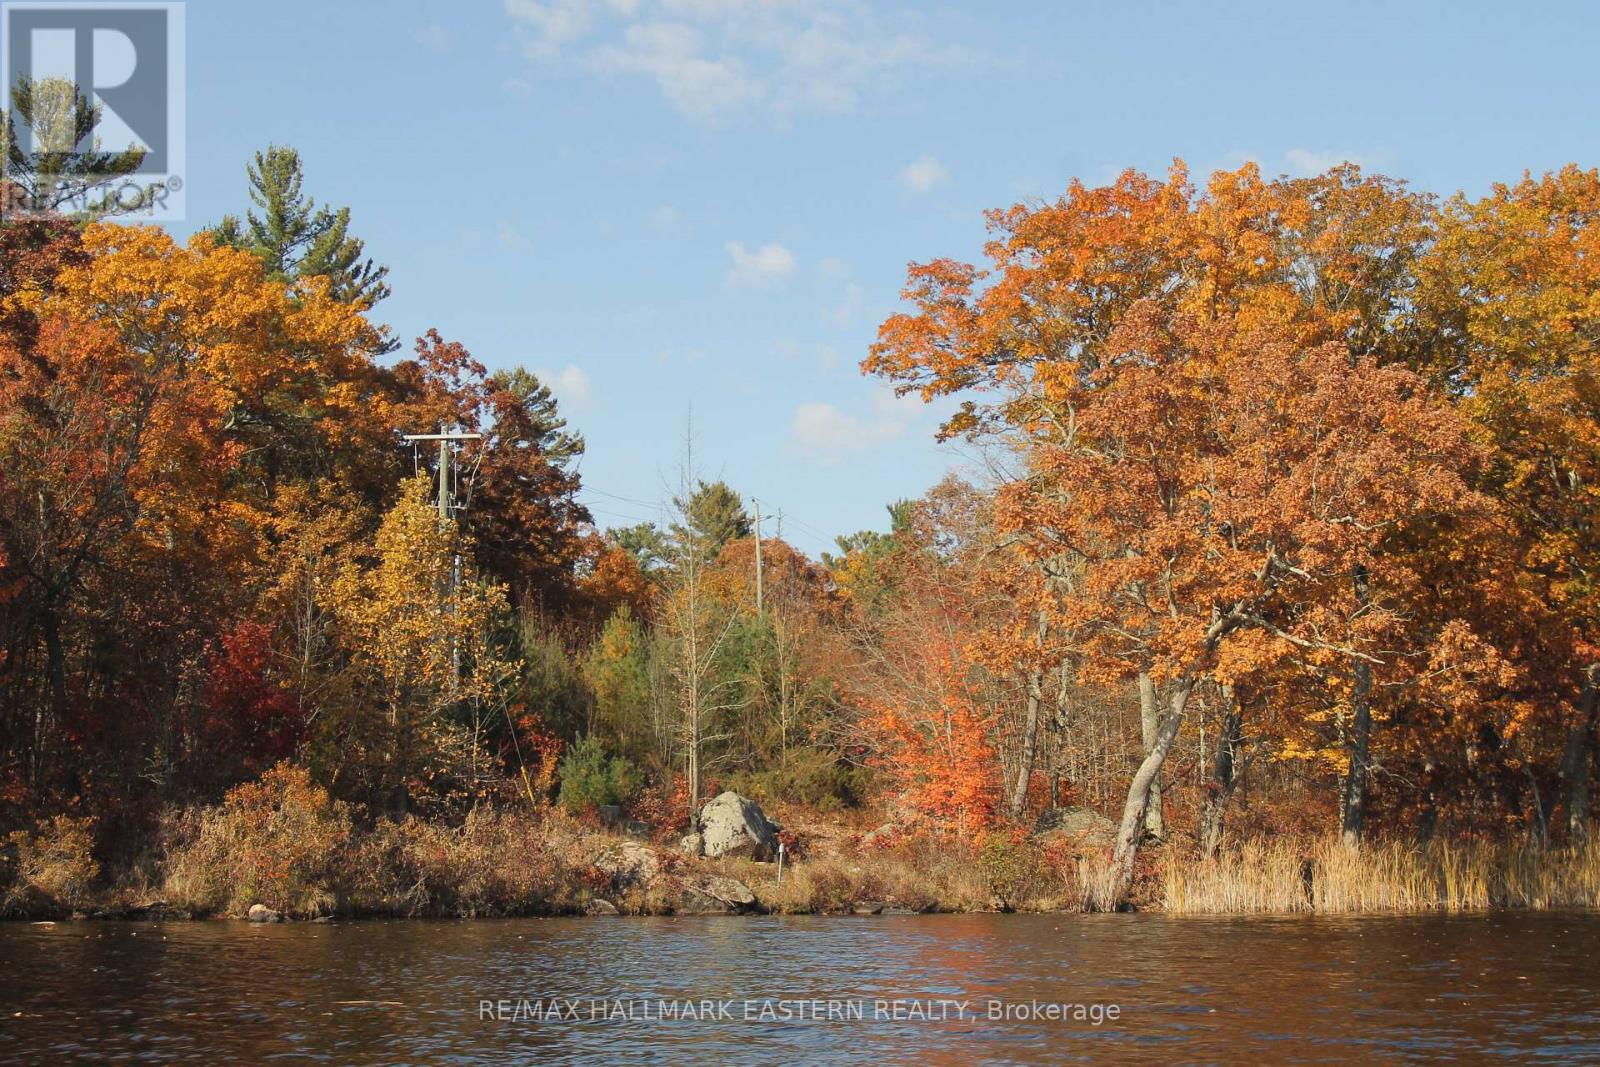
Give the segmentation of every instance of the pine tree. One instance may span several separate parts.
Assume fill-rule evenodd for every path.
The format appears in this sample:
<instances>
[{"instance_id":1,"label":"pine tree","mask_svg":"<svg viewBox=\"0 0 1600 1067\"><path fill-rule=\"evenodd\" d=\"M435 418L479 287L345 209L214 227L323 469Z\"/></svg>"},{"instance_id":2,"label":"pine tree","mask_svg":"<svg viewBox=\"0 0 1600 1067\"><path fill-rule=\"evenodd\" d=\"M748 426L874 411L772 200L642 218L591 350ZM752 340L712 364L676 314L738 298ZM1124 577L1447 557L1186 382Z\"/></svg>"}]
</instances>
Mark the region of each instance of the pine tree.
<instances>
[{"instance_id":1,"label":"pine tree","mask_svg":"<svg viewBox=\"0 0 1600 1067\"><path fill-rule=\"evenodd\" d=\"M391 294L386 279L388 268L364 257L364 242L348 233L350 209L321 206L303 192L303 168L297 149L271 144L248 168L251 201L263 214L249 211L244 222L229 214L211 233L222 243L251 251L263 259L270 275L285 282L316 276L328 277L335 299L369 308Z\"/></svg>"},{"instance_id":2,"label":"pine tree","mask_svg":"<svg viewBox=\"0 0 1600 1067\"><path fill-rule=\"evenodd\" d=\"M507 394L515 399L522 413L523 434L518 440L519 445L535 448L546 461L563 468L584 453L585 443L581 434L568 431L566 419L559 414L557 401L552 392L535 374L521 367L516 367L508 371L498 371L488 379L490 391Z\"/></svg>"},{"instance_id":3,"label":"pine tree","mask_svg":"<svg viewBox=\"0 0 1600 1067\"><path fill-rule=\"evenodd\" d=\"M673 538L681 545L693 544L702 562L714 559L729 541L752 536L753 523L738 494L722 481L711 483L697 480L695 489L685 498L676 498L674 503L681 516L681 521L672 525Z\"/></svg>"},{"instance_id":4,"label":"pine tree","mask_svg":"<svg viewBox=\"0 0 1600 1067\"><path fill-rule=\"evenodd\" d=\"M0 134L3 138L4 180L0 185L0 214L15 204L33 212L54 212L81 200L82 208L71 213L84 218L98 218L119 212L114 196L97 198L92 194L137 172L146 154L145 148L132 144L119 152L103 152L96 131L103 115L102 108L85 97L73 82L58 77L38 80L20 79L12 91L13 110L0 118ZM19 125L30 133L31 148L25 149L18 132Z\"/></svg>"}]
</instances>

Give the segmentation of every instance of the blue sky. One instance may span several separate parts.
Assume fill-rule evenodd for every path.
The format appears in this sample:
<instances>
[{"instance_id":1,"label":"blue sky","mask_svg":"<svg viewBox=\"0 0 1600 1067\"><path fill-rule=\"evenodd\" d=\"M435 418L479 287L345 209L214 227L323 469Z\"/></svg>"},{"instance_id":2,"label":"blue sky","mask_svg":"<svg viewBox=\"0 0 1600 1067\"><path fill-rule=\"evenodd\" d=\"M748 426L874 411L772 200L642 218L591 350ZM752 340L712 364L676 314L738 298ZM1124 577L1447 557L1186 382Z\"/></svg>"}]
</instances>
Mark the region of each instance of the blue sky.
<instances>
[{"instance_id":1,"label":"blue sky","mask_svg":"<svg viewBox=\"0 0 1600 1067\"><path fill-rule=\"evenodd\" d=\"M1255 158L1268 173L1306 173L1347 157L1435 192L1484 192L1492 182L1574 161L1593 166L1600 141L1600 85L1592 75L1600 8L1459 3L1305 5L1123 3L873 4L836 0L192 1L188 6L188 221L181 233L245 206L244 162L271 141L301 150L312 195L353 208L354 229L390 268L395 294L378 312L406 342L433 325L494 368L522 363L548 378L590 445L582 470L601 526L647 519L675 481L681 439L692 408L699 468L784 514L784 536L815 554L837 533L886 525L885 502L918 494L964 457L932 442L937 413L892 397L856 369L880 321L895 309L908 260L980 254L983 209L1060 193L1073 176L1100 183L1128 165L1158 171L1179 155L1198 173Z\"/></svg>"}]
</instances>

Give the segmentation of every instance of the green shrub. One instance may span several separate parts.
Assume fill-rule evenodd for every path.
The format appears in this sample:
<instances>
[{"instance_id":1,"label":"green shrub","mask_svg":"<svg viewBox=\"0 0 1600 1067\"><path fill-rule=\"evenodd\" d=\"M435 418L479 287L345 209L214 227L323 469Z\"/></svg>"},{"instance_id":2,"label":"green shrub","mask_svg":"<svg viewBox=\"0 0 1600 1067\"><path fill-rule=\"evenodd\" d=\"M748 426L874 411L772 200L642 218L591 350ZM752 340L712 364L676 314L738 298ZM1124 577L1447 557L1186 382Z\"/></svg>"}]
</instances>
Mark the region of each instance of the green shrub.
<instances>
[{"instance_id":1,"label":"green shrub","mask_svg":"<svg viewBox=\"0 0 1600 1067\"><path fill-rule=\"evenodd\" d=\"M769 806L781 802L806 806L821 812L835 812L859 807L870 793L870 773L867 769L843 763L829 753L816 750L802 750L792 754L787 767L735 774L728 780L727 787Z\"/></svg>"},{"instance_id":2,"label":"green shrub","mask_svg":"<svg viewBox=\"0 0 1600 1067\"><path fill-rule=\"evenodd\" d=\"M1041 856L1026 840L1018 840L1009 834L996 832L984 838L979 851L979 867L990 891L1002 909L1013 910L1038 895L1050 876Z\"/></svg>"},{"instance_id":3,"label":"green shrub","mask_svg":"<svg viewBox=\"0 0 1600 1067\"><path fill-rule=\"evenodd\" d=\"M623 804L642 787L643 777L636 765L624 757L607 755L597 739L585 738L569 748L559 764L558 771L561 783L559 798L562 807L571 814L580 814L598 806Z\"/></svg>"}]
</instances>

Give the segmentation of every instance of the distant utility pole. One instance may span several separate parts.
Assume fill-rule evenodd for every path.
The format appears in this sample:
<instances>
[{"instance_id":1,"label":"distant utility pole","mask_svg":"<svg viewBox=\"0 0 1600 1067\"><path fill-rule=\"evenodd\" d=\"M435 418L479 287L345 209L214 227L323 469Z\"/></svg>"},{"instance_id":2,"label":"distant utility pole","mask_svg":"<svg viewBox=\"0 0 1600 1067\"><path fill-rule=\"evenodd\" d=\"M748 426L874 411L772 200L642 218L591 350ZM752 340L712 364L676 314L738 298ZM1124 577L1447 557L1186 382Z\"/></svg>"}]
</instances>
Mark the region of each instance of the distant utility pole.
<instances>
[{"instance_id":1,"label":"distant utility pole","mask_svg":"<svg viewBox=\"0 0 1600 1067\"><path fill-rule=\"evenodd\" d=\"M413 444L428 441L437 441L439 445L437 506L440 530L448 529L453 517L453 499L451 479L451 446L453 442L482 439L482 433L448 432L442 424L439 433L403 435L403 440ZM460 583L462 562L461 556L458 550L453 557L446 598L453 596ZM460 678L460 649L452 635L451 646L452 674L454 683L458 685Z\"/></svg>"},{"instance_id":2,"label":"distant utility pole","mask_svg":"<svg viewBox=\"0 0 1600 1067\"><path fill-rule=\"evenodd\" d=\"M446 526L452 518L453 507L450 464L450 446L452 442L482 439L482 433L447 432L442 425L439 433L403 435L403 440L414 444L427 441L437 441L439 445L437 506L441 527Z\"/></svg>"},{"instance_id":3,"label":"distant utility pole","mask_svg":"<svg viewBox=\"0 0 1600 1067\"><path fill-rule=\"evenodd\" d=\"M759 501L753 499L754 509L755 543L755 568L756 604L758 616L764 614L763 560L762 555L761 530L761 515Z\"/></svg>"}]
</instances>

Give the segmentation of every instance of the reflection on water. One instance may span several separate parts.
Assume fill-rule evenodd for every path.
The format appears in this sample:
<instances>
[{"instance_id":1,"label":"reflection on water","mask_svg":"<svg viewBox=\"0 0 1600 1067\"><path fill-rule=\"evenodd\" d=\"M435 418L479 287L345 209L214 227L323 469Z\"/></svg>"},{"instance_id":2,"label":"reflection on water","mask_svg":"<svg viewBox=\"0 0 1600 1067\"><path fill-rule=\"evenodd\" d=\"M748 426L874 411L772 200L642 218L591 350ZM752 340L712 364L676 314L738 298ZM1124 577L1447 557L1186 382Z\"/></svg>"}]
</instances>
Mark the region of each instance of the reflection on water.
<instances>
[{"instance_id":1,"label":"reflection on water","mask_svg":"<svg viewBox=\"0 0 1600 1067\"><path fill-rule=\"evenodd\" d=\"M33 1064L80 1059L265 1063L274 1059L338 1063L621 1062L1100 1062L1373 1061L1496 1058L1600 1061L1600 915L1504 914L1468 917L1217 919L1140 916L960 916L841 918L566 919L458 922L374 922L256 926L236 922L0 924L0 1058ZM1116 1022L986 1017L989 1001L1119 1005ZM760 1018L762 997L860 1003L864 1018L776 1021ZM936 1018L874 1019L877 1000L969 1002ZM727 1003L732 1019L638 1019L663 1001ZM578 997L578 1019L527 1019L518 1004ZM633 1020L590 999L624 1000ZM485 1013L482 1000L509 1002Z\"/></svg>"}]
</instances>

